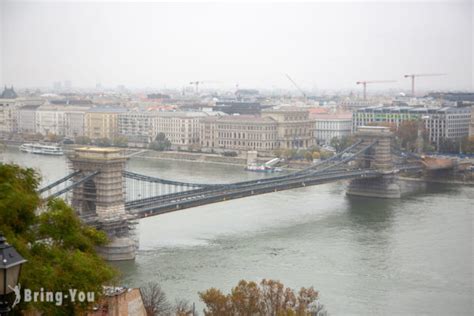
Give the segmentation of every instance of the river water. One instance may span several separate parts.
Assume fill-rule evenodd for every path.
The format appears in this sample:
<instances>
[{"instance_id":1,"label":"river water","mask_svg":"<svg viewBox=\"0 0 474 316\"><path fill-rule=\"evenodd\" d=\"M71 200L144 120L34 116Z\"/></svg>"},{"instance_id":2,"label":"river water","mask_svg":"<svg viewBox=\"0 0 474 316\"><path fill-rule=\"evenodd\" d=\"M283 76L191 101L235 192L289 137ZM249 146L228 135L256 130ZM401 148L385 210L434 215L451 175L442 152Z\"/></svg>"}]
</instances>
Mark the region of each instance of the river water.
<instances>
[{"instance_id":1,"label":"river water","mask_svg":"<svg viewBox=\"0 0 474 316\"><path fill-rule=\"evenodd\" d=\"M139 225L140 237L140 249L135 261L117 264L123 275L123 283L130 286L139 286L149 281L158 281L172 302L175 298L185 298L202 309L197 293L213 286L227 291L241 279L258 280L265 278L277 279L290 287L313 286L320 291L321 301L332 315L420 315L425 314L474 315L474 270L473 266L474 188L465 186L429 185L424 191L396 200L354 198L345 196L345 183L339 182L263 195L188 209L141 220ZM128 169L135 172L192 182L228 182L255 178L263 175L243 171L237 166L133 158L128 164ZM33 156L10 148L2 154L4 162L12 161L41 170L46 184L68 173L66 159L61 157Z\"/></svg>"}]
</instances>

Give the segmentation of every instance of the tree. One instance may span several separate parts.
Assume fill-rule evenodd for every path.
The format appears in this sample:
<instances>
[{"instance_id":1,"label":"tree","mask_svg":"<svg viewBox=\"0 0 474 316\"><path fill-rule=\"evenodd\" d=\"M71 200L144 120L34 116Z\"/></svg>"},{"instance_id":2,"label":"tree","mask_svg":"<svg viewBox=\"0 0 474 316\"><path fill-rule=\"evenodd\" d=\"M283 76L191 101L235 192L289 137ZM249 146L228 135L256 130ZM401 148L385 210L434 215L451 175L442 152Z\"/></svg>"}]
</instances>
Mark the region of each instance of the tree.
<instances>
[{"instance_id":1,"label":"tree","mask_svg":"<svg viewBox=\"0 0 474 316\"><path fill-rule=\"evenodd\" d=\"M455 139L446 138L442 138L439 142L439 152L443 153L447 153L458 154L460 149L460 141Z\"/></svg>"},{"instance_id":2,"label":"tree","mask_svg":"<svg viewBox=\"0 0 474 316\"><path fill-rule=\"evenodd\" d=\"M306 151L304 154L304 156L305 160L310 161L314 160L313 159L313 153L310 151Z\"/></svg>"},{"instance_id":3,"label":"tree","mask_svg":"<svg viewBox=\"0 0 474 316\"><path fill-rule=\"evenodd\" d=\"M469 136L471 137L466 137L462 139L461 144L462 152L465 153L470 154L474 154L474 136Z\"/></svg>"},{"instance_id":4,"label":"tree","mask_svg":"<svg viewBox=\"0 0 474 316\"><path fill-rule=\"evenodd\" d=\"M204 314L207 316L216 316L273 315L292 315L305 316L307 315L320 316L325 314L324 307L317 302L319 294L313 287L307 288L301 288L297 293L293 290L284 286L280 281L268 280L263 279L259 284L242 280L232 289L230 294L225 295L218 289L212 288L204 292L199 293L200 298L205 304Z\"/></svg>"},{"instance_id":5,"label":"tree","mask_svg":"<svg viewBox=\"0 0 474 316\"><path fill-rule=\"evenodd\" d=\"M77 136L75 139L75 143L77 144L81 144L86 145L91 143L91 141L89 137L83 136Z\"/></svg>"},{"instance_id":6,"label":"tree","mask_svg":"<svg viewBox=\"0 0 474 316\"><path fill-rule=\"evenodd\" d=\"M161 133L158 133L154 141L150 143L149 148L153 150L162 151L167 150L171 147L171 143L164 133L160 132Z\"/></svg>"},{"instance_id":7,"label":"tree","mask_svg":"<svg viewBox=\"0 0 474 316\"><path fill-rule=\"evenodd\" d=\"M336 148L336 152L339 152L343 150L351 145L355 142L355 139L353 137L349 136L344 136L339 138L337 137L333 137L330 142L330 144L335 150Z\"/></svg>"},{"instance_id":8,"label":"tree","mask_svg":"<svg viewBox=\"0 0 474 316\"><path fill-rule=\"evenodd\" d=\"M183 299L179 299L175 301L174 312L176 316L193 316L195 315L193 306L189 303L189 301Z\"/></svg>"},{"instance_id":9,"label":"tree","mask_svg":"<svg viewBox=\"0 0 474 316\"><path fill-rule=\"evenodd\" d=\"M144 305L148 316L152 316L169 315L172 309L167 299L166 295L161 288L158 283L150 282L140 289Z\"/></svg>"},{"instance_id":10,"label":"tree","mask_svg":"<svg viewBox=\"0 0 474 316\"><path fill-rule=\"evenodd\" d=\"M40 177L32 168L22 168L18 165L0 164L0 227L2 232L8 235L24 235L30 227L36 222L37 218L35 214L35 210L40 203L40 198L36 192L36 190L40 182Z\"/></svg>"},{"instance_id":11,"label":"tree","mask_svg":"<svg viewBox=\"0 0 474 316\"><path fill-rule=\"evenodd\" d=\"M297 153L297 150L295 149L284 149L282 155L282 157L286 159L286 160L290 160L295 158Z\"/></svg>"},{"instance_id":12,"label":"tree","mask_svg":"<svg viewBox=\"0 0 474 316\"><path fill-rule=\"evenodd\" d=\"M397 137L402 148L413 151L416 149L416 141L418 137L418 131L420 122L415 120L407 120L401 122L396 133L396 137Z\"/></svg>"},{"instance_id":13,"label":"tree","mask_svg":"<svg viewBox=\"0 0 474 316\"><path fill-rule=\"evenodd\" d=\"M114 138L113 141L112 140L114 146L121 147L127 147L128 145L128 140L126 136L118 136Z\"/></svg>"},{"instance_id":14,"label":"tree","mask_svg":"<svg viewBox=\"0 0 474 316\"><path fill-rule=\"evenodd\" d=\"M96 302L102 294L102 285L111 281L116 275L116 271L104 261L96 252L96 247L106 243L107 239L105 234L83 224L72 209L63 201L59 199L44 201L38 196L37 191L40 180L39 175L32 169L9 164L1 164L0 169L0 230L4 232L8 240L28 261L22 270L20 281L22 287L38 292L42 289L68 294L70 288L86 292L94 292ZM21 303L19 307L23 310L29 307L33 307L46 315L71 315L83 313L88 307L89 302L79 303L73 303L69 300L64 300L62 306L57 306L53 303L41 302ZM43 210L40 214L35 213L37 209Z\"/></svg>"},{"instance_id":15,"label":"tree","mask_svg":"<svg viewBox=\"0 0 474 316\"><path fill-rule=\"evenodd\" d=\"M324 160L329 158L333 156L334 154L334 153L329 151L323 150L320 153L320 159Z\"/></svg>"},{"instance_id":16,"label":"tree","mask_svg":"<svg viewBox=\"0 0 474 316\"><path fill-rule=\"evenodd\" d=\"M296 151L295 149L295 154L293 158L296 159L300 160L305 158L305 155L307 151L304 149L297 149Z\"/></svg>"},{"instance_id":17,"label":"tree","mask_svg":"<svg viewBox=\"0 0 474 316\"><path fill-rule=\"evenodd\" d=\"M98 146L107 147L111 146L112 143L110 139L106 138L100 138L96 140L96 143Z\"/></svg>"},{"instance_id":18,"label":"tree","mask_svg":"<svg viewBox=\"0 0 474 316\"><path fill-rule=\"evenodd\" d=\"M60 136L53 133L48 133L46 137L47 141L52 142L58 142L61 138Z\"/></svg>"}]
</instances>

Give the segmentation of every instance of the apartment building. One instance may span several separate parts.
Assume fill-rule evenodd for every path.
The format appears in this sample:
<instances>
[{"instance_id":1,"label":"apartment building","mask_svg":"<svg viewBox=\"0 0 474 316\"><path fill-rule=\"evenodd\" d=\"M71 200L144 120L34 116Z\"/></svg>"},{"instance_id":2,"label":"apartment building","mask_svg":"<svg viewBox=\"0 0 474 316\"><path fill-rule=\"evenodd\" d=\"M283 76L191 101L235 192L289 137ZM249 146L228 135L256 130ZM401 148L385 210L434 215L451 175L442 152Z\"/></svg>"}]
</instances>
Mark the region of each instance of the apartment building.
<instances>
[{"instance_id":1,"label":"apartment building","mask_svg":"<svg viewBox=\"0 0 474 316\"><path fill-rule=\"evenodd\" d=\"M313 135L314 131L314 120L309 119L309 112L307 109L289 106L283 106L277 109L269 109L263 110L261 114L262 118L270 118L276 121L277 125L278 141L278 147L284 149L290 149L307 148L315 144Z\"/></svg>"},{"instance_id":2,"label":"apartment building","mask_svg":"<svg viewBox=\"0 0 474 316\"><path fill-rule=\"evenodd\" d=\"M12 133L17 131L17 118L16 120L17 113L16 113L19 103L17 99L17 95L12 86L10 89L5 86L4 90L0 96L0 135L4 135Z\"/></svg>"},{"instance_id":3,"label":"apartment building","mask_svg":"<svg viewBox=\"0 0 474 316\"><path fill-rule=\"evenodd\" d=\"M171 143L173 147L178 148L186 149L194 145L198 145L200 141L200 121L209 115L208 113L204 112L157 112L151 116L152 132L152 138L155 138L158 133L164 133Z\"/></svg>"},{"instance_id":4,"label":"apartment building","mask_svg":"<svg viewBox=\"0 0 474 316\"><path fill-rule=\"evenodd\" d=\"M52 134L60 136L65 136L65 107L60 105L45 104L38 107L36 111L35 118L36 125L35 129L37 133L44 135L48 135Z\"/></svg>"},{"instance_id":5,"label":"apartment building","mask_svg":"<svg viewBox=\"0 0 474 316\"><path fill-rule=\"evenodd\" d=\"M86 132L85 123L85 118L86 112L90 110L90 106L68 106L65 111L65 136L73 139L79 136L84 136Z\"/></svg>"},{"instance_id":6,"label":"apartment building","mask_svg":"<svg viewBox=\"0 0 474 316\"><path fill-rule=\"evenodd\" d=\"M118 114L126 112L126 108L112 107L106 106L104 107L95 107L90 109L85 113L84 120L85 135L91 139L97 139L106 138L111 139L118 136Z\"/></svg>"},{"instance_id":7,"label":"apartment building","mask_svg":"<svg viewBox=\"0 0 474 316\"><path fill-rule=\"evenodd\" d=\"M79 136L84 136L85 132L85 113L91 108L87 106L81 106L61 105L48 103L43 105L36 107L36 111L33 113L34 106L26 106L22 108L19 115L21 123L22 129L26 132L28 128L28 119L34 115L36 124L35 125L35 132L44 135L52 134L73 138Z\"/></svg>"},{"instance_id":8,"label":"apartment building","mask_svg":"<svg viewBox=\"0 0 474 316\"><path fill-rule=\"evenodd\" d=\"M474 106L471 106L471 116L469 128L469 137L474 137Z\"/></svg>"},{"instance_id":9,"label":"apartment building","mask_svg":"<svg viewBox=\"0 0 474 316\"><path fill-rule=\"evenodd\" d=\"M18 132L23 133L32 134L36 133L36 112L39 106L40 105L26 105L18 108L17 114L18 126Z\"/></svg>"},{"instance_id":10,"label":"apartment building","mask_svg":"<svg viewBox=\"0 0 474 316\"><path fill-rule=\"evenodd\" d=\"M352 112L336 112L334 113L318 113L310 116L315 122L314 136L319 144L327 144L334 138L341 138L345 136L350 136L352 129Z\"/></svg>"},{"instance_id":11,"label":"apartment building","mask_svg":"<svg viewBox=\"0 0 474 316\"><path fill-rule=\"evenodd\" d=\"M152 119L156 112L154 111L148 111L135 110L131 111L125 112L118 114L118 134L122 135L127 137L129 145L133 146L144 147L149 143L150 143L153 137Z\"/></svg>"},{"instance_id":12,"label":"apartment building","mask_svg":"<svg viewBox=\"0 0 474 316\"><path fill-rule=\"evenodd\" d=\"M357 127L379 122L390 123L398 127L400 123L406 120L423 120L426 128L429 134L429 141L433 143L438 143L442 138L454 139L458 139L469 135L469 126L471 118L471 111L470 107L447 107L425 108L403 107L388 107L378 106L359 109L353 112L353 131L357 131Z\"/></svg>"},{"instance_id":13,"label":"apartment building","mask_svg":"<svg viewBox=\"0 0 474 316\"><path fill-rule=\"evenodd\" d=\"M245 151L250 150L267 151L269 152L279 147L278 134L278 124L273 118L250 115L239 115L235 116L224 116L210 117L206 118L201 121L200 136L200 143L203 149L234 150Z\"/></svg>"}]
</instances>

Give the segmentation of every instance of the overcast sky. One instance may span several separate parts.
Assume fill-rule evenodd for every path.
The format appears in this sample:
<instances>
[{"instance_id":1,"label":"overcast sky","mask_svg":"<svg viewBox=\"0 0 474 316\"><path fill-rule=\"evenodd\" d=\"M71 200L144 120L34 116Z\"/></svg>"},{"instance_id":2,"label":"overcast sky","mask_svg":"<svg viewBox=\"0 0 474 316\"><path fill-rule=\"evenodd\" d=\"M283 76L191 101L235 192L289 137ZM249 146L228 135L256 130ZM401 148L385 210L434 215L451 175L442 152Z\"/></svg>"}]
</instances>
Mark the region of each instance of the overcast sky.
<instances>
[{"instance_id":1,"label":"overcast sky","mask_svg":"<svg viewBox=\"0 0 474 316\"><path fill-rule=\"evenodd\" d=\"M359 88L354 85L356 80L370 80L395 79L398 83L378 84L377 88L409 89L409 80L402 77L408 73L446 73L446 76L420 78L417 83L419 89L473 89L473 12L472 1L421 2L414 4L403 2L325 2L290 4L252 3L230 4L193 3L181 4L153 3L70 2L66 1L42 2L1 1L1 72L0 83L22 87L51 87L54 81L70 80L75 87L93 87L99 81L105 86L125 85L129 87L182 87L195 80L213 81L207 86L227 88L238 85L248 88L293 88L284 75L288 74L305 89L317 89Z\"/></svg>"}]
</instances>

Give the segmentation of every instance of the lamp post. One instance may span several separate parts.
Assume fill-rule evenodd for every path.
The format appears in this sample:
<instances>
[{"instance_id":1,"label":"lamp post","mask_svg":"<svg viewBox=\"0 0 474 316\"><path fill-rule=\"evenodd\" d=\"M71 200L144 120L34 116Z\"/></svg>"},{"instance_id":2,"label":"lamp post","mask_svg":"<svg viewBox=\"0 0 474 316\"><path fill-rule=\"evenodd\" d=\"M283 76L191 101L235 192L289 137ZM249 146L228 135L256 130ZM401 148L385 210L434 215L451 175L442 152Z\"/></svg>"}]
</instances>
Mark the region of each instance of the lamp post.
<instances>
[{"instance_id":1,"label":"lamp post","mask_svg":"<svg viewBox=\"0 0 474 316\"><path fill-rule=\"evenodd\" d=\"M8 303L7 296L14 291L13 290L18 283L19 278L21 270L21 266L27 261L17 252L15 248L8 244L2 232L0 232L0 315L5 315L11 310Z\"/></svg>"}]
</instances>

